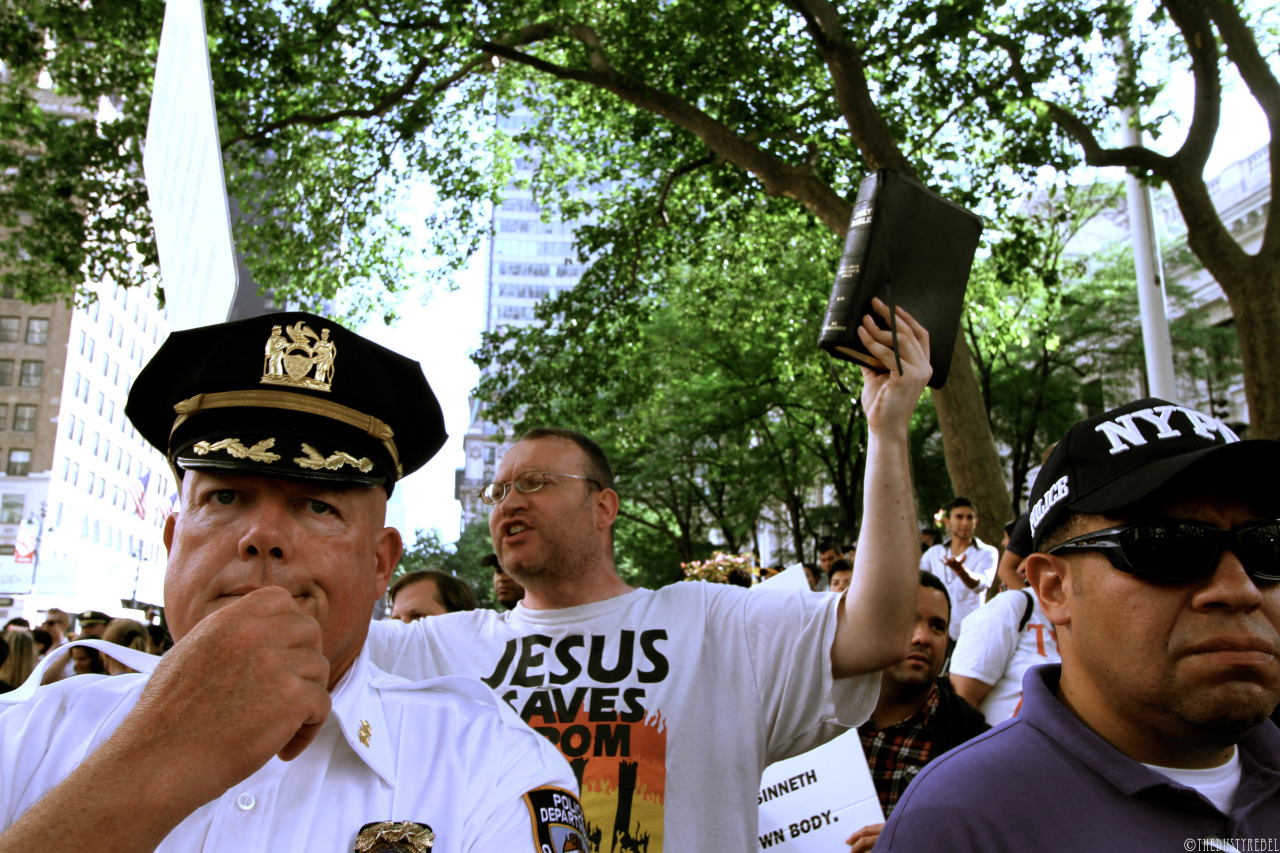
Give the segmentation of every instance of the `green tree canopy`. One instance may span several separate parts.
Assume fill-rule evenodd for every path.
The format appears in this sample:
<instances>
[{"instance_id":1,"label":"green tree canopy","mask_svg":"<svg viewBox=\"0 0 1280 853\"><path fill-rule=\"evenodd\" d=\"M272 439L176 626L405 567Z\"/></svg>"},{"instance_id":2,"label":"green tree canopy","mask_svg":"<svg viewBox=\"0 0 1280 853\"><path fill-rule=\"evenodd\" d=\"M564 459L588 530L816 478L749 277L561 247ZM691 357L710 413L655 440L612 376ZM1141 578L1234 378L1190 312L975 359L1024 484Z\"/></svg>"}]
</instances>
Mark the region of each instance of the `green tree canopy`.
<instances>
[{"instance_id":1,"label":"green tree canopy","mask_svg":"<svg viewBox=\"0 0 1280 853\"><path fill-rule=\"evenodd\" d=\"M405 286L406 255L425 249L447 270L477 245L488 203L507 179L521 142L535 142L543 153L534 186L552 206L568 184L618 186L592 205L602 225L582 238L584 251L626 255L638 279L655 253L707 226L707 212L762 195L802 208L833 244L848 222L852 190L865 171L886 166L914 176L997 218L1040 167L1067 168L1079 161L1130 169L1170 184L1189 226L1192 250L1225 287L1237 320L1254 429L1280 436L1280 386L1269 366L1280 361L1280 243L1272 218L1259 254L1246 256L1214 210L1202 171L1220 124L1222 75L1233 67L1279 127L1280 84L1267 58L1276 56L1274 29L1252 21L1230 0L1161 0L1150 17L1131 23L1128 5L1106 0L1012 3L972 0L838 5L825 0L716 4L643 0L408 3L404 0L264 3L232 0L207 7L216 92L231 191L252 216L237 233L256 280L282 294L324 294L363 284L373 292ZM136 167L161 4L97 4L12 0L0 17L0 53L8 75L0 93L0 137L10 142L2 210L40 212L49 186L65 200L31 220L50 232L0 246L0 266L19 271L13 282L33 299L74 291L81 266L136 283L141 273L121 239L144 260L155 258ZM1007 504L1000 465L965 340L961 336L949 386L933 396L952 483L984 506ZM1196 106L1174 154L1108 144L1124 106L1153 104L1171 66L1191 69ZM116 98L124 117L114 125L47 121L26 94L47 67L59 92L92 102L103 92ZM412 246L395 213L406 180L430 178L444 204L429 247ZM518 102L534 110L535 124L494 138L482 129L502 122ZM1132 31L1134 75L1114 59L1118 37ZM629 299L626 277L593 283ZM1271 164L1280 166L1280 142L1273 133Z\"/></svg>"}]
</instances>

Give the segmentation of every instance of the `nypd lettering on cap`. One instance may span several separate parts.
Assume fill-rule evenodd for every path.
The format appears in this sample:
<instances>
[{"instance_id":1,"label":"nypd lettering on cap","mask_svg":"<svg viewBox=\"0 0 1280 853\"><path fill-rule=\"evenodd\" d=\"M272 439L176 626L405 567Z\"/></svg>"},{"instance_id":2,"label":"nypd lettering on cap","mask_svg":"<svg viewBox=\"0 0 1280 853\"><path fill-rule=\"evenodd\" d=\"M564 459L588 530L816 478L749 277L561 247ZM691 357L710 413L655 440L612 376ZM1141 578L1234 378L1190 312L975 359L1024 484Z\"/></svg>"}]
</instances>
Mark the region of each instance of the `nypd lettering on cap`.
<instances>
[{"instance_id":1,"label":"nypd lettering on cap","mask_svg":"<svg viewBox=\"0 0 1280 853\"><path fill-rule=\"evenodd\" d=\"M1037 530L1040 522L1052 507L1068 497L1070 493L1068 482L1069 477L1064 475L1052 484L1030 510L1030 521L1033 533Z\"/></svg>"},{"instance_id":2,"label":"nypd lettering on cap","mask_svg":"<svg viewBox=\"0 0 1280 853\"><path fill-rule=\"evenodd\" d=\"M1181 406L1161 405L1121 415L1111 420L1103 421L1094 426L1095 431L1106 437L1110 444L1110 455L1117 455L1150 442L1182 437L1184 429L1189 429L1197 435L1210 440L1221 438L1226 445L1241 440L1226 424L1201 412ZM1157 432L1152 436L1143 432L1142 423L1157 427ZM1033 529L1036 522L1033 515Z\"/></svg>"}]
</instances>

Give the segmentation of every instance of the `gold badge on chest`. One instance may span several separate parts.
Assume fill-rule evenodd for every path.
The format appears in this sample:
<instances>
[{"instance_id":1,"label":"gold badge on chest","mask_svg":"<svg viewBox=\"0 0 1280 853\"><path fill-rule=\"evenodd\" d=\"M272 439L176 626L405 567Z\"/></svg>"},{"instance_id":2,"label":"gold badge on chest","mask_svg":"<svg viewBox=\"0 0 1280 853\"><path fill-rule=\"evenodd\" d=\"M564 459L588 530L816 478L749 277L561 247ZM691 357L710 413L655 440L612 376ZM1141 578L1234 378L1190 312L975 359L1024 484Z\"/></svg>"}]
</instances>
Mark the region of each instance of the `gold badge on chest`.
<instances>
[{"instance_id":1,"label":"gold badge on chest","mask_svg":"<svg viewBox=\"0 0 1280 853\"><path fill-rule=\"evenodd\" d=\"M435 839L434 833L428 825L407 821L383 821L364 825L357 836L354 853L428 853L434 845Z\"/></svg>"},{"instance_id":2,"label":"gold badge on chest","mask_svg":"<svg viewBox=\"0 0 1280 853\"><path fill-rule=\"evenodd\" d=\"M330 392L335 368L336 346L330 339L330 329L321 329L319 334L300 320L292 325L274 325L265 347L264 370L261 383Z\"/></svg>"}]
</instances>

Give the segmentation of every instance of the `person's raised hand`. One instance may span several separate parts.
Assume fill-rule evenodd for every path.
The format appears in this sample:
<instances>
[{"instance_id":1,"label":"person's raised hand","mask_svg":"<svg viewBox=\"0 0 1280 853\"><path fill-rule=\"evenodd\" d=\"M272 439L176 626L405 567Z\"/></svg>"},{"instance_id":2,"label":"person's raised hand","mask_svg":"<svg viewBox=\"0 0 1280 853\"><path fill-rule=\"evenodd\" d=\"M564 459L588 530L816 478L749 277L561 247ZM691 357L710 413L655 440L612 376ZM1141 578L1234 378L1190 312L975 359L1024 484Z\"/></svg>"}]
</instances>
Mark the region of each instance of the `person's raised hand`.
<instances>
[{"instance_id":1,"label":"person's raised hand","mask_svg":"<svg viewBox=\"0 0 1280 853\"><path fill-rule=\"evenodd\" d=\"M931 375L929 332L903 308L896 308L898 351L901 361L902 372L898 373L898 360L894 355L892 330L879 328L870 315L864 316L858 330L860 339L870 354L888 368L887 374L862 366L864 385L862 403L869 427L873 432L885 430L906 430L921 394ZM888 322L891 309L878 298L873 300L873 310Z\"/></svg>"}]
</instances>

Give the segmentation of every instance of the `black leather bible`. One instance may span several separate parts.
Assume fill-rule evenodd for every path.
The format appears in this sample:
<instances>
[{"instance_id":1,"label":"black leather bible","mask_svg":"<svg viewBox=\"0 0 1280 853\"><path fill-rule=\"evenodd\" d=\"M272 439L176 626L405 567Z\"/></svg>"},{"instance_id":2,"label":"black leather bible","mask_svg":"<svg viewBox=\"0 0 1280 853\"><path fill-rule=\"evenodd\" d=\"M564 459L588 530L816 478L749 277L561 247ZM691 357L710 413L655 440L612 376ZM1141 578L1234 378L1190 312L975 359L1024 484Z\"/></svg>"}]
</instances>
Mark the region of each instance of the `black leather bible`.
<instances>
[{"instance_id":1,"label":"black leather bible","mask_svg":"<svg viewBox=\"0 0 1280 853\"><path fill-rule=\"evenodd\" d=\"M878 297L891 306L901 306L930 332L932 375L928 385L941 389L948 375L973 258L983 226L981 217L933 192L910 177L882 168L865 178L860 185L818 344L820 348L837 358L884 371L888 369L866 351L856 332L863 316L870 313L872 297ZM893 328L896 354L896 327L873 314L881 328Z\"/></svg>"}]
</instances>

